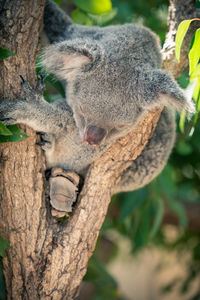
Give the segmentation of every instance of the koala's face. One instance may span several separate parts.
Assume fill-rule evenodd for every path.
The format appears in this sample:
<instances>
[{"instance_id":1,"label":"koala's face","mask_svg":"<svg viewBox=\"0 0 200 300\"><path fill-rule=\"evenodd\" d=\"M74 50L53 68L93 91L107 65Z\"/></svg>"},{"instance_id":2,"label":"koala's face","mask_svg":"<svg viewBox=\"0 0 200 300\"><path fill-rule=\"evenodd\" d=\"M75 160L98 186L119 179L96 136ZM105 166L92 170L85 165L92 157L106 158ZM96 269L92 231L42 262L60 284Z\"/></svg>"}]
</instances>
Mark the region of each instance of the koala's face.
<instances>
[{"instance_id":1,"label":"koala's face","mask_svg":"<svg viewBox=\"0 0 200 300\"><path fill-rule=\"evenodd\" d=\"M67 93L67 100L73 111L75 121L83 142L93 146L97 146L103 143L107 143L108 141L115 140L129 132L136 124L143 110L140 108L132 98L132 94L129 90L128 83L128 79L120 77L121 76L116 77L116 69L115 72L108 71L107 73L103 67L97 71L90 74L85 74L81 78L81 75L72 82L68 84Z\"/></svg>"}]
</instances>

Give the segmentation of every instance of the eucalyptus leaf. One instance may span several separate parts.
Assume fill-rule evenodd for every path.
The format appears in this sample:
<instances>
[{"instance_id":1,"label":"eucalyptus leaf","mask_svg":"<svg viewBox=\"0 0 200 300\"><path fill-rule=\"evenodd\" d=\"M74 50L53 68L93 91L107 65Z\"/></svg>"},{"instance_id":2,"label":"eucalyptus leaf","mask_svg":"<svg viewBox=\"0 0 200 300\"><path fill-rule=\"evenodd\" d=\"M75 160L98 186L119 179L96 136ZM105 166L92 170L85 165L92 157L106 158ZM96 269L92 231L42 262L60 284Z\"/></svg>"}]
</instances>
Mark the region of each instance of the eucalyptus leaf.
<instances>
[{"instance_id":1,"label":"eucalyptus leaf","mask_svg":"<svg viewBox=\"0 0 200 300\"><path fill-rule=\"evenodd\" d=\"M185 20L180 23L177 31L175 42L176 43L175 50L176 57L179 62L180 59L180 52L182 43L185 36L189 27L191 22L192 22L192 18L191 20Z\"/></svg>"},{"instance_id":2,"label":"eucalyptus leaf","mask_svg":"<svg viewBox=\"0 0 200 300\"><path fill-rule=\"evenodd\" d=\"M2 60L11 56L15 56L16 54L11 51L10 51L6 49L0 48L0 60Z\"/></svg>"},{"instance_id":3,"label":"eucalyptus leaf","mask_svg":"<svg viewBox=\"0 0 200 300\"><path fill-rule=\"evenodd\" d=\"M186 212L182 203L177 201L178 200L172 199L168 199L168 201L167 202L172 211L174 211L177 215L178 216L180 225L184 228L186 228L186 227L188 223Z\"/></svg>"},{"instance_id":4,"label":"eucalyptus leaf","mask_svg":"<svg viewBox=\"0 0 200 300\"><path fill-rule=\"evenodd\" d=\"M45 79L45 83L50 83L60 95L64 98L65 98L65 91L61 82L62 81L57 80L57 78L53 75L52 74L48 75Z\"/></svg>"},{"instance_id":5,"label":"eucalyptus leaf","mask_svg":"<svg viewBox=\"0 0 200 300\"><path fill-rule=\"evenodd\" d=\"M156 217L155 215L154 220L150 233L150 238L153 238L157 232L161 224L163 218L164 210L164 204L162 200L163 199L157 198L155 198L154 201L156 205Z\"/></svg>"},{"instance_id":6,"label":"eucalyptus leaf","mask_svg":"<svg viewBox=\"0 0 200 300\"><path fill-rule=\"evenodd\" d=\"M139 206L146 200L147 194L147 189L145 188L134 192L130 192L125 194L126 195L122 205L122 206L119 220L121 224L125 219L128 216L132 214L135 208Z\"/></svg>"},{"instance_id":7,"label":"eucalyptus leaf","mask_svg":"<svg viewBox=\"0 0 200 300\"><path fill-rule=\"evenodd\" d=\"M72 12L72 18L74 22L74 23L83 25L92 26L93 24L92 22L85 12L82 11L78 8L76 9Z\"/></svg>"},{"instance_id":8,"label":"eucalyptus leaf","mask_svg":"<svg viewBox=\"0 0 200 300\"><path fill-rule=\"evenodd\" d=\"M196 66L193 71L191 75L190 76L190 82L194 81L197 77L200 77L200 64L196 65Z\"/></svg>"},{"instance_id":9,"label":"eucalyptus leaf","mask_svg":"<svg viewBox=\"0 0 200 300\"><path fill-rule=\"evenodd\" d=\"M88 12L92 14L101 14L109 12L112 8L112 4L110 0L77 0L73 0L71 1L84 11Z\"/></svg>"},{"instance_id":10,"label":"eucalyptus leaf","mask_svg":"<svg viewBox=\"0 0 200 300\"><path fill-rule=\"evenodd\" d=\"M1 257L5 257L6 256L5 249L9 248L10 246L8 242L6 241L0 236L0 255Z\"/></svg>"},{"instance_id":11,"label":"eucalyptus leaf","mask_svg":"<svg viewBox=\"0 0 200 300\"><path fill-rule=\"evenodd\" d=\"M102 26L107 23L111 21L113 19L114 19L117 14L118 11L117 8L113 8L110 12L104 14L96 15L88 13L88 15L90 19L95 25Z\"/></svg>"},{"instance_id":12,"label":"eucalyptus leaf","mask_svg":"<svg viewBox=\"0 0 200 300\"><path fill-rule=\"evenodd\" d=\"M150 202L146 202L144 207L142 211L142 216L140 220L140 224L136 233L135 234L134 239L132 239L133 244L133 248L132 251L136 251L140 250L143 246L147 245L147 244L149 241L150 235L149 237L150 229L150 223L151 215L150 206Z\"/></svg>"},{"instance_id":13,"label":"eucalyptus leaf","mask_svg":"<svg viewBox=\"0 0 200 300\"><path fill-rule=\"evenodd\" d=\"M84 280L88 281L92 281L95 285L105 284L111 286L109 287L115 288L117 287L117 283L115 279L109 274L104 265L97 257L98 256L93 255L89 262L88 266L88 270L86 275L84 278Z\"/></svg>"},{"instance_id":14,"label":"eucalyptus leaf","mask_svg":"<svg viewBox=\"0 0 200 300\"><path fill-rule=\"evenodd\" d=\"M190 144L186 142L186 141L182 139L183 140L179 140L176 145L176 151L177 151L179 155L186 156L191 154L193 150L193 149Z\"/></svg>"},{"instance_id":15,"label":"eucalyptus leaf","mask_svg":"<svg viewBox=\"0 0 200 300\"><path fill-rule=\"evenodd\" d=\"M185 124L186 115L186 111L182 111L180 118L179 125L180 130L183 134L184 130Z\"/></svg>"},{"instance_id":16,"label":"eucalyptus leaf","mask_svg":"<svg viewBox=\"0 0 200 300\"><path fill-rule=\"evenodd\" d=\"M0 299L2 300L6 300L7 296L6 298L6 289L4 276L3 271L3 267L2 260L0 257Z\"/></svg>"},{"instance_id":17,"label":"eucalyptus leaf","mask_svg":"<svg viewBox=\"0 0 200 300\"><path fill-rule=\"evenodd\" d=\"M195 68L197 65L199 61L200 57L200 28L196 30L194 40L192 47L189 52L189 63L190 69L189 74L193 74L192 73L195 69Z\"/></svg>"},{"instance_id":18,"label":"eucalyptus leaf","mask_svg":"<svg viewBox=\"0 0 200 300\"><path fill-rule=\"evenodd\" d=\"M23 140L29 137L16 125L8 125L8 130L13 134L11 135L5 136L1 135L0 137L0 141L1 143L6 142L18 142Z\"/></svg>"},{"instance_id":19,"label":"eucalyptus leaf","mask_svg":"<svg viewBox=\"0 0 200 300\"><path fill-rule=\"evenodd\" d=\"M13 135L12 134L12 133L0 120L0 135L7 136Z\"/></svg>"},{"instance_id":20,"label":"eucalyptus leaf","mask_svg":"<svg viewBox=\"0 0 200 300\"><path fill-rule=\"evenodd\" d=\"M199 96L200 90L200 77L198 77L197 81L196 79L195 89L194 87L193 97L195 101L197 101Z\"/></svg>"}]
</instances>

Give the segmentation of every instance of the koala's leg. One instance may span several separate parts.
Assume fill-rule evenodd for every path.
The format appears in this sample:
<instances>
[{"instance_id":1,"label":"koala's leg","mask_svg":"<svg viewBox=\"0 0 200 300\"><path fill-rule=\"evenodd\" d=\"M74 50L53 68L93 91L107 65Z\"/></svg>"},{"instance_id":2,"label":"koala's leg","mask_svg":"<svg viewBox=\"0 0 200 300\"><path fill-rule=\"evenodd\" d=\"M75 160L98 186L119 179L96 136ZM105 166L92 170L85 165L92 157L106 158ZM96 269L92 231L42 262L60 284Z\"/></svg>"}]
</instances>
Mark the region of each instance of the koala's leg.
<instances>
[{"instance_id":1,"label":"koala's leg","mask_svg":"<svg viewBox=\"0 0 200 300\"><path fill-rule=\"evenodd\" d=\"M57 105L51 104L45 101L43 97L41 83L39 83L36 89L32 88L27 82L23 80L22 84L22 88L24 95L23 99L15 100L0 100L0 120L7 124L7 125L21 123L29 126L35 130L40 132L51 133L55 134L67 129L71 126L75 126L73 118L71 109L66 104L65 108L61 105Z\"/></svg>"},{"instance_id":2,"label":"koala's leg","mask_svg":"<svg viewBox=\"0 0 200 300\"><path fill-rule=\"evenodd\" d=\"M49 180L50 184L50 202L52 206L52 215L58 217L62 217L72 211L72 207L74 202L75 202L77 197L78 187L80 179L78 175L74 172L70 171L65 171L60 168L53 168L51 171L51 176Z\"/></svg>"},{"instance_id":3,"label":"koala's leg","mask_svg":"<svg viewBox=\"0 0 200 300\"><path fill-rule=\"evenodd\" d=\"M161 172L165 165L167 161L174 143L175 135L175 124L174 113L164 108L154 133L152 137L149 141L147 145L144 149L140 156L134 161L130 167L126 169L121 178L114 191L116 193L127 191L135 190L144 186L149 183Z\"/></svg>"}]
</instances>

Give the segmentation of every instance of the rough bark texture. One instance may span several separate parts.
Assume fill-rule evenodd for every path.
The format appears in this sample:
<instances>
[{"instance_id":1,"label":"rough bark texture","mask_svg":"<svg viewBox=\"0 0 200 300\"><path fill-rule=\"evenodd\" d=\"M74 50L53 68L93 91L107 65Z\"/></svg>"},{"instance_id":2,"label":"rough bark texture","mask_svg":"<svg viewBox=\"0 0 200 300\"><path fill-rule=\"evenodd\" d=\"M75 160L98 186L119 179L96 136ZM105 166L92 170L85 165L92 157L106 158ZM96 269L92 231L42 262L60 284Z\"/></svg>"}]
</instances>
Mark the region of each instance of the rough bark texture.
<instances>
[{"instance_id":1,"label":"rough bark texture","mask_svg":"<svg viewBox=\"0 0 200 300\"><path fill-rule=\"evenodd\" d=\"M32 130L26 129L30 139L19 143L2 145L1 168L0 231L0 235L10 243L11 247L7 252L7 256L4 260L4 272L6 279L8 299L29 299L33 300L40 299L74 299L77 294L82 279L86 271L88 261L93 252L100 229L105 217L110 200L111 191L124 169L130 165L130 160L134 159L140 154L152 133L155 127L162 108L158 108L146 116L132 133L120 140L114 145L99 159L91 166L82 191L75 209L68 221L62 224L50 215L49 203L45 201L43 190L43 172L45 167L43 158L39 147L35 145L36 135ZM43 11L44 1L34 0L15 0L11 1L7 0L0 4L1 14L0 19L1 47L14 51L18 55L1 61L0 82L1 97L8 98L18 97L20 93L20 83L19 74L22 74L24 78L34 85L35 81L35 58L38 41L38 35ZM171 66L166 68L173 70ZM180 1L183 5L185 1Z\"/></svg>"}]
</instances>

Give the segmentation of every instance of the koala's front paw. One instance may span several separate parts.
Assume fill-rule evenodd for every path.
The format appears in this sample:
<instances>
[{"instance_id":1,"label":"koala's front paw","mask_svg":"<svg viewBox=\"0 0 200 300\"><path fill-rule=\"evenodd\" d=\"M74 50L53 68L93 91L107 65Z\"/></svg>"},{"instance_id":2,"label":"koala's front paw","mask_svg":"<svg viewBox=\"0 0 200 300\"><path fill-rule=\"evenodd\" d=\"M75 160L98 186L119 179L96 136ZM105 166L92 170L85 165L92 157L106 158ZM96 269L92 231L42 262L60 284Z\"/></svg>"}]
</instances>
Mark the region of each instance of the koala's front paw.
<instances>
[{"instance_id":1,"label":"koala's front paw","mask_svg":"<svg viewBox=\"0 0 200 300\"><path fill-rule=\"evenodd\" d=\"M75 202L77 197L78 187L80 179L78 175L75 173L71 171L65 171L60 168L53 168L51 172L50 183L50 202L53 208L52 211L52 215L58 217L62 217L66 215L70 212L72 211L72 207L74 202Z\"/></svg>"},{"instance_id":2,"label":"koala's front paw","mask_svg":"<svg viewBox=\"0 0 200 300\"><path fill-rule=\"evenodd\" d=\"M17 123L18 117L18 111L16 111L16 107L17 101L12 100L6 101L8 100L1 100L0 103L0 121L4 122L4 124L8 125L15 124Z\"/></svg>"},{"instance_id":3,"label":"koala's front paw","mask_svg":"<svg viewBox=\"0 0 200 300\"><path fill-rule=\"evenodd\" d=\"M45 88L44 79L43 75L42 77L41 75L37 83L36 88L34 88L21 76L23 75L20 75L21 81L21 86L24 94L24 98L27 99L33 99L37 98L36 95L41 96L42 96Z\"/></svg>"}]
</instances>

